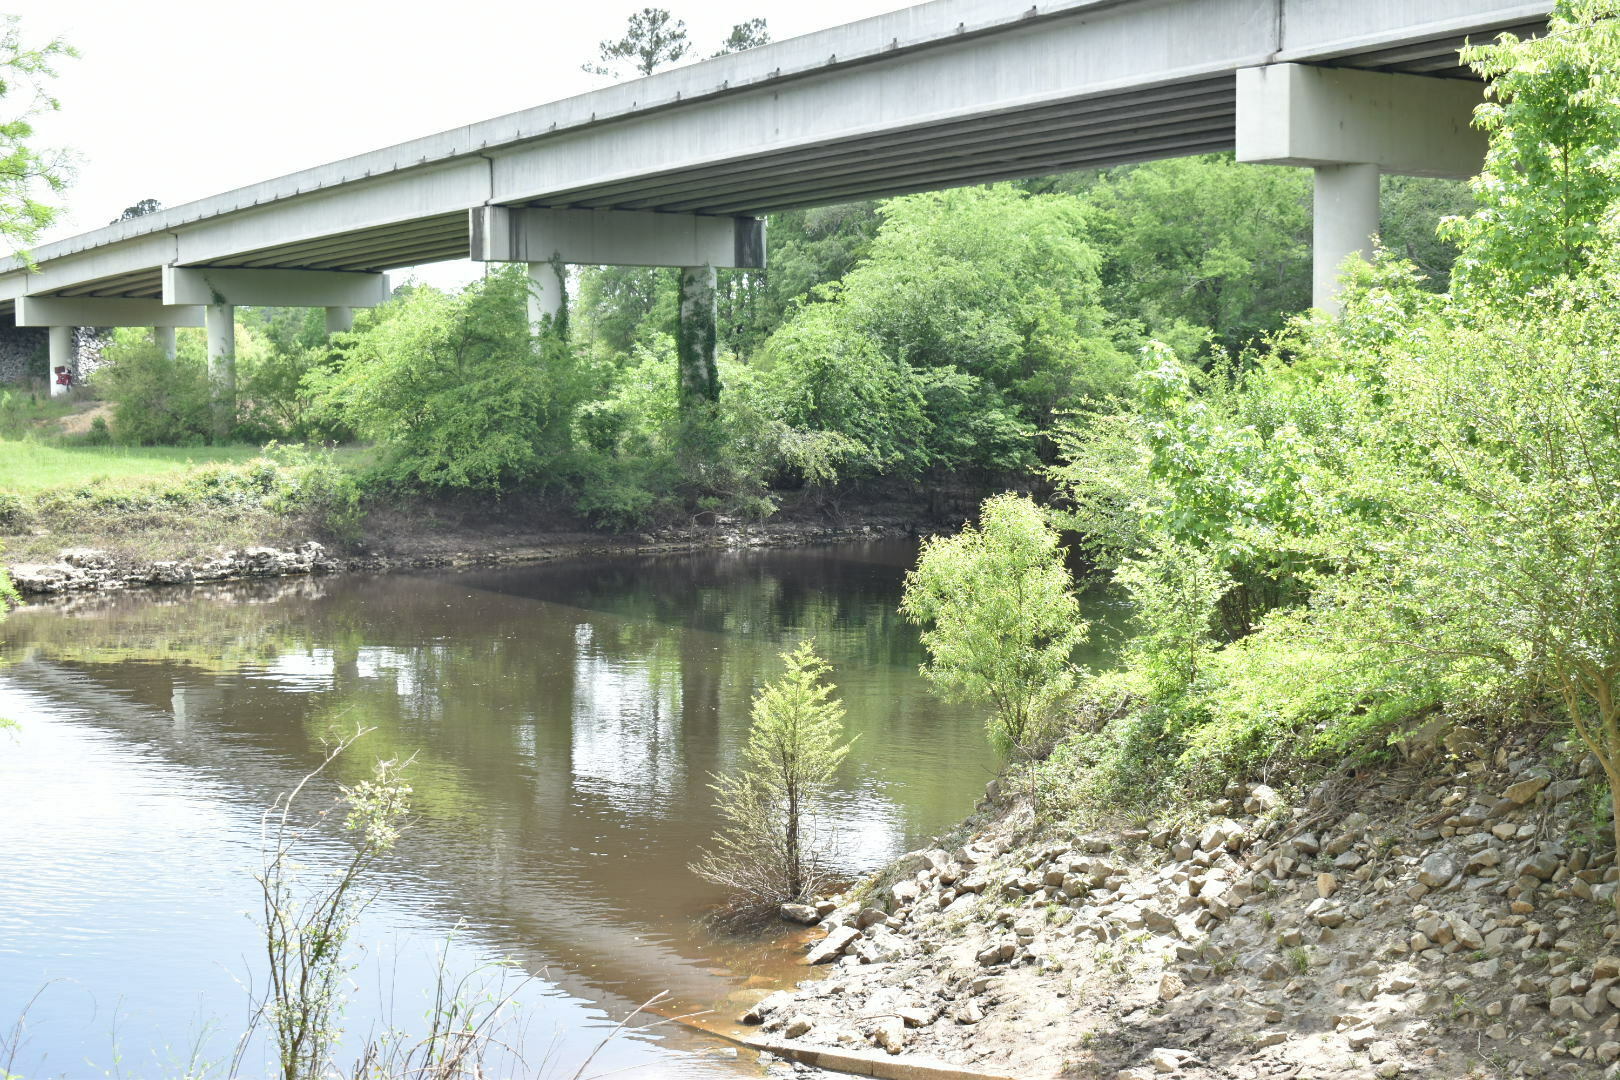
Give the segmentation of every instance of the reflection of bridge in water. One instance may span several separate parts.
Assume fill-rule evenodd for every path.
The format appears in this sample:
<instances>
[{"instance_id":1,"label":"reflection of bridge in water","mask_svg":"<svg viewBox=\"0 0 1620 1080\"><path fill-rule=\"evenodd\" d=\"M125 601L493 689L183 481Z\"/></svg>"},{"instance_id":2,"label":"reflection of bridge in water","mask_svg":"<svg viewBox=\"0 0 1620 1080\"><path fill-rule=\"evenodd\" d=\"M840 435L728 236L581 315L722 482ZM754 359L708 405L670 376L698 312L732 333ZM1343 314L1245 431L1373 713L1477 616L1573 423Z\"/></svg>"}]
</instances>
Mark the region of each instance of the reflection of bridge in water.
<instances>
[{"instance_id":1,"label":"reflection of bridge in water","mask_svg":"<svg viewBox=\"0 0 1620 1080\"><path fill-rule=\"evenodd\" d=\"M575 995L621 1016L657 990L669 989L683 1007L710 1008L738 989L748 974L789 975L798 971L792 952L712 939L693 925L695 916L718 897L686 868L715 823L706 778L726 765L741 733L749 694L773 662L777 641L670 624L667 611L625 614L487 591L470 578L308 582L207 589L193 602L184 590L80 603L76 614L24 609L0 626L0 640L17 660L0 678L74 710L87 723L186 768L238 806L257 813L320 761L320 737L363 723L378 728L361 751L369 757L422 752L412 778L421 821L385 868L391 885L453 923L465 915L476 938ZM880 723L926 730L935 747L898 780L954 789L929 827L942 827L959 814L979 778L982 736L972 719L942 733L938 706L908 701L889 684L915 680L913 654L904 653L852 695L885 702ZM878 830L864 855L874 860L898 845L905 815L857 777L843 811L848 827ZM760 611L710 601L713 617L757 625L859 622L848 613L816 609L758 588ZM940 768L952 754L968 764L965 778Z\"/></svg>"}]
</instances>

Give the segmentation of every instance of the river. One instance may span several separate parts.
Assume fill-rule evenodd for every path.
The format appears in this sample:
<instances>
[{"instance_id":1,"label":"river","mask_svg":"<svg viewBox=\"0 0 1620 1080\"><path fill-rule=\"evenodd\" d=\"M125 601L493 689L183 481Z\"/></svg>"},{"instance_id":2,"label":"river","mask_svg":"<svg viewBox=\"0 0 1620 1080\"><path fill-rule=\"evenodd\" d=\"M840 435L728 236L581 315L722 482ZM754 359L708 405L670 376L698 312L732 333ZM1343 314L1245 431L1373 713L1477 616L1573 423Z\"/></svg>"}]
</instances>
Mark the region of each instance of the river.
<instances>
[{"instance_id":1,"label":"river","mask_svg":"<svg viewBox=\"0 0 1620 1080\"><path fill-rule=\"evenodd\" d=\"M382 1029L417 1030L439 967L515 997L505 1038L523 1051L527 1072L570 1076L615 1025L660 991L659 1016L704 1011L722 1027L750 995L804 975L791 933L763 940L713 931L703 918L723 897L687 868L718 825L708 783L736 763L753 693L779 669L778 653L810 636L830 663L856 744L840 770L827 816L841 868L855 875L953 826L996 771L977 710L941 704L920 680L918 637L894 611L915 545L887 541L819 548L556 563L522 569L278 581L95 597L19 610L0 623L0 714L19 726L0 735L0 1028L22 1019L8 1068L21 1076L176 1077L209 1062L222 1073L265 977L255 921L263 810L322 760L324 743L362 726L371 730L312 791L312 805L331 798L331 781L360 779L375 759L412 756L413 826L370 879L380 892L356 929L344 1020L347 1047ZM645 1012L597 1055L588 1072L683 1077L754 1075L758 1066L716 1040ZM308 849L314 867L334 864L343 849L326 839ZM263 1040L248 1045L244 1076L262 1074Z\"/></svg>"}]
</instances>

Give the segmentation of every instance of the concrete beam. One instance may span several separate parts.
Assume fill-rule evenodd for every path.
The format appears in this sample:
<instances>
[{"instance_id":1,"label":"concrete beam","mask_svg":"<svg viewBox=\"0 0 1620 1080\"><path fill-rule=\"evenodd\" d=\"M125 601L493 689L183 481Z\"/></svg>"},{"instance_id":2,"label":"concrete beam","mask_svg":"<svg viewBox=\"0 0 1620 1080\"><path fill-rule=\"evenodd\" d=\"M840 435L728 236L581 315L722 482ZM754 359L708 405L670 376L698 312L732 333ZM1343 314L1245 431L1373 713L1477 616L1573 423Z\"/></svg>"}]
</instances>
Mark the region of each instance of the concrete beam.
<instances>
[{"instance_id":1,"label":"concrete beam","mask_svg":"<svg viewBox=\"0 0 1620 1080\"><path fill-rule=\"evenodd\" d=\"M203 309L198 306L170 306L156 300L117 298L71 298L24 296L15 301L16 322L18 326L195 327L204 326Z\"/></svg>"},{"instance_id":2,"label":"concrete beam","mask_svg":"<svg viewBox=\"0 0 1620 1080\"><path fill-rule=\"evenodd\" d=\"M9 299L25 295L46 293L95 281L118 278L125 275L154 272L156 268L174 260L177 249L175 237L166 233L159 233L108 246L91 246L48 260L41 259L36 269L13 272L0 276L0 299Z\"/></svg>"},{"instance_id":3,"label":"concrete beam","mask_svg":"<svg viewBox=\"0 0 1620 1080\"><path fill-rule=\"evenodd\" d=\"M163 271L163 304L212 305L231 305L314 307L371 307L385 302L390 296L388 277L384 274L303 270L216 268L195 268L164 266Z\"/></svg>"},{"instance_id":4,"label":"concrete beam","mask_svg":"<svg viewBox=\"0 0 1620 1080\"><path fill-rule=\"evenodd\" d=\"M1295 64L1276 64L1237 71L1236 154L1238 161L1315 167L1375 163L1383 172L1430 177L1468 178L1478 174L1488 144L1485 134L1472 126L1473 109L1483 101L1481 85L1470 81Z\"/></svg>"},{"instance_id":5,"label":"concrete beam","mask_svg":"<svg viewBox=\"0 0 1620 1080\"><path fill-rule=\"evenodd\" d=\"M763 219L633 211L528 209L498 206L478 206L470 212L470 258L479 261L675 267L697 266L762 268L765 263Z\"/></svg>"}]
</instances>

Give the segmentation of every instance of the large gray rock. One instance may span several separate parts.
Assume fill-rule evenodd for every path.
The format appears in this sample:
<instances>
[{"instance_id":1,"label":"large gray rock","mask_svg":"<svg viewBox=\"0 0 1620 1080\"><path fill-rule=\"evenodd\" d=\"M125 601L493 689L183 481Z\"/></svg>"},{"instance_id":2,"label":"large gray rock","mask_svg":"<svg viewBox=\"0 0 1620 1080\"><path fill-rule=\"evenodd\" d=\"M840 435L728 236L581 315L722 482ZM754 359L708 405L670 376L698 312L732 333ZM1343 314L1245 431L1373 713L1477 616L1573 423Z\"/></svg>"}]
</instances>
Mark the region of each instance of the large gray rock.
<instances>
[{"instance_id":1,"label":"large gray rock","mask_svg":"<svg viewBox=\"0 0 1620 1080\"><path fill-rule=\"evenodd\" d=\"M1517 869L1518 876L1526 876L1545 881L1551 879L1557 872L1563 861L1556 853L1543 850L1520 863Z\"/></svg>"},{"instance_id":2,"label":"large gray rock","mask_svg":"<svg viewBox=\"0 0 1620 1080\"><path fill-rule=\"evenodd\" d=\"M1457 862L1452 856L1444 852L1436 852L1426 857L1420 867L1418 879L1421 883L1431 888L1442 888L1458 875L1459 869Z\"/></svg>"},{"instance_id":3,"label":"large gray rock","mask_svg":"<svg viewBox=\"0 0 1620 1080\"><path fill-rule=\"evenodd\" d=\"M1533 775L1510 786L1503 793L1503 797L1521 805L1529 803L1545 787L1550 783L1550 776L1544 775Z\"/></svg>"},{"instance_id":4,"label":"large gray rock","mask_svg":"<svg viewBox=\"0 0 1620 1080\"><path fill-rule=\"evenodd\" d=\"M830 962L843 953L848 946L859 936L859 931L850 926L840 926L833 929L822 942L818 943L807 955L807 962L812 965Z\"/></svg>"},{"instance_id":5,"label":"large gray rock","mask_svg":"<svg viewBox=\"0 0 1620 1080\"><path fill-rule=\"evenodd\" d=\"M792 994L787 991L777 991L767 996L758 1002L742 1016L742 1022L748 1024L759 1024L792 1001Z\"/></svg>"},{"instance_id":6,"label":"large gray rock","mask_svg":"<svg viewBox=\"0 0 1620 1080\"><path fill-rule=\"evenodd\" d=\"M939 871L948 866L951 861L949 853L940 849L927 849L906 853L894 861L890 867L890 872L898 877L913 877L921 870Z\"/></svg>"},{"instance_id":7,"label":"large gray rock","mask_svg":"<svg viewBox=\"0 0 1620 1080\"><path fill-rule=\"evenodd\" d=\"M820 921L821 916L816 907L804 904L789 903L781 905L779 909L780 917L785 920L807 925L813 925Z\"/></svg>"},{"instance_id":8,"label":"large gray rock","mask_svg":"<svg viewBox=\"0 0 1620 1080\"><path fill-rule=\"evenodd\" d=\"M1228 818L1222 818L1208 824L1200 835L1199 849L1206 852L1213 852L1233 845L1244 835L1244 829L1240 824Z\"/></svg>"}]
</instances>

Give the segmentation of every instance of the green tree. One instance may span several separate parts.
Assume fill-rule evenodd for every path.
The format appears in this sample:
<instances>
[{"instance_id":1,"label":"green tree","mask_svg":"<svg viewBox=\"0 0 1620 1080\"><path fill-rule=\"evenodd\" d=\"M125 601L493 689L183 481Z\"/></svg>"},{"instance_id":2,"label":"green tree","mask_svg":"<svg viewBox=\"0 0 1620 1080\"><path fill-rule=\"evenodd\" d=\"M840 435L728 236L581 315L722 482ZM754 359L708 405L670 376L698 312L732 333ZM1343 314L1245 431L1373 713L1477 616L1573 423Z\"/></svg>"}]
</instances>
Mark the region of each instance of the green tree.
<instances>
[{"instance_id":1,"label":"green tree","mask_svg":"<svg viewBox=\"0 0 1620 1080\"><path fill-rule=\"evenodd\" d=\"M1007 493L984 501L978 526L968 523L958 535L925 540L916 567L907 574L901 612L924 627L921 638L930 655L921 671L948 700L989 704L994 711L987 725L992 745L1001 753L1031 753L1047 738L1050 715L1075 687L1078 674L1070 656L1088 634L1056 534L1041 511L1027 498Z\"/></svg>"},{"instance_id":2,"label":"green tree","mask_svg":"<svg viewBox=\"0 0 1620 1080\"><path fill-rule=\"evenodd\" d=\"M54 65L60 58L77 56L76 52L59 38L40 46L26 44L18 15L0 16L0 110L0 186L0 236L15 250L29 246L54 219L58 210L37 198L41 188L52 195L64 191L70 176L70 157L65 151L41 149L33 145L35 117L60 109L59 101L48 92L49 81L58 75Z\"/></svg>"},{"instance_id":3,"label":"green tree","mask_svg":"<svg viewBox=\"0 0 1620 1080\"><path fill-rule=\"evenodd\" d=\"M1084 195L1092 239L1101 255L1106 307L1117 315L1138 320L1149 334L1180 346L1199 327L1210 332L1216 345L1233 351L1280 327L1288 316L1309 306L1311 271L1311 198L1309 173L1296 168L1239 164L1229 154L1159 161L1110 171L1098 179Z\"/></svg>"},{"instance_id":4,"label":"green tree","mask_svg":"<svg viewBox=\"0 0 1620 1080\"><path fill-rule=\"evenodd\" d=\"M1035 435L1058 411L1123 387L1135 363L1118 347L1099 300L1095 253L1084 238L1084 221L1079 201L1068 195L1030 196L1006 184L895 199L881 205L882 224L861 260L838 284L821 287L762 349L762 367L788 373L780 382L804 386L790 371L836 363L884 364L889 370L880 377L844 368L845 385L880 383L904 413L886 417L784 400L783 407L868 445L868 460L892 461L891 449L867 436L894 422L894 446L903 449L902 471L1025 468L1036 459Z\"/></svg>"},{"instance_id":5,"label":"green tree","mask_svg":"<svg viewBox=\"0 0 1620 1080\"><path fill-rule=\"evenodd\" d=\"M827 882L829 837L816 828L815 816L851 743L843 741L845 707L831 697L835 687L824 679L830 667L814 651L813 641L805 640L793 651L781 654L786 670L755 697L739 769L714 776L717 806L726 823L711 847L692 868L699 875L731 890L744 905L776 904L808 899Z\"/></svg>"},{"instance_id":6,"label":"green tree","mask_svg":"<svg viewBox=\"0 0 1620 1080\"><path fill-rule=\"evenodd\" d=\"M782 420L796 429L839 434L857 449L855 458L846 463L846 473L873 475L896 471L918 472L926 465L916 455L932 442L932 429L920 381L908 366L894 363L870 338L845 332L834 304L812 304L771 338L761 358L762 383Z\"/></svg>"},{"instance_id":7,"label":"green tree","mask_svg":"<svg viewBox=\"0 0 1620 1080\"><path fill-rule=\"evenodd\" d=\"M1381 242L1387 250L1409 261L1425 276L1427 288L1441 293L1449 290L1452 268L1458 256L1458 247L1448 234L1442 235L1442 223L1452 218L1471 214L1475 208L1475 200L1469 185L1463 181L1433 178L1387 175L1381 178Z\"/></svg>"},{"instance_id":8,"label":"green tree","mask_svg":"<svg viewBox=\"0 0 1620 1080\"><path fill-rule=\"evenodd\" d=\"M1323 586L1330 603L1362 612L1369 639L1414 645L1419 659L1454 683L1519 684L1553 693L1608 777L1611 793L1620 793L1620 514L1620 368L1612 344L1620 334L1620 313L1612 307L1620 271L1560 287L1556 296L1541 296L1546 310L1529 315L1493 313L1477 305L1415 330L1388 352L1389 414L1350 481L1354 492L1381 500L1383 523L1374 543L1357 548L1358 573Z\"/></svg>"},{"instance_id":9,"label":"green tree","mask_svg":"<svg viewBox=\"0 0 1620 1080\"><path fill-rule=\"evenodd\" d=\"M271 439L307 440L352 437L344 425L322 421L309 380L310 374L334 365L334 346L328 339L323 310L316 308L239 307L237 313L239 336L250 335L247 345L239 340L238 349L242 436L261 442Z\"/></svg>"},{"instance_id":10,"label":"green tree","mask_svg":"<svg viewBox=\"0 0 1620 1080\"><path fill-rule=\"evenodd\" d=\"M117 442L132 445L199 445L208 441L211 429L210 396L204 345L197 335L181 332L176 339L176 355L171 358L139 328L118 328L104 351L104 366L93 374L92 381L98 392L113 405L111 432Z\"/></svg>"},{"instance_id":11,"label":"green tree","mask_svg":"<svg viewBox=\"0 0 1620 1080\"><path fill-rule=\"evenodd\" d=\"M1451 221L1448 234L1463 249L1457 272L1464 287L1490 289L1512 298L1553 278L1577 274L1610 242L1602 229L1620 182L1620 160L1613 151L1620 142L1620 74L1614 63L1620 52L1620 5L1613 0L1557 0L1545 36L1522 40L1506 33L1495 43L1467 47L1462 56L1488 82L1489 101L1476 111L1476 123L1492 135L1484 168L1472 186L1479 212Z\"/></svg>"},{"instance_id":12,"label":"green tree","mask_svg":"<svg viewBox=\"0 0 1620 1080\"><path fill-rule=\"evenodd\" d=\"M597 345L607 357L621 359L628 356L636 344L648 344L656 334L674 335L678 309L678 271L668 268L593 266L580 268L576 307L583 338Z\"/></svg>"},{"instance_id":13,"label":"green tree","mask_svg":"<svg viewBox=\"0 0 1620 1080\"><path fill-rule=\"evenodd\" d=\"M415 289L363 317L332 369L316 369L307 377L319 409L377 443L385 453L378 472L386 482L428 489L495 489L540 479L542 466L571 447L573 420L586 386L567 348L549 336L534 338L527 319L528 280L522 266L511 266L493 274L453 297L429 288Z\"/></svg>"},{"instance_id":14,"label":"green tree","mask_svg":"<svg viewBox=\"0 0 1620 1080\"><path fill-rule=\"evenodd\" d=\"M131 220L158 212L162 209L161 201L151 198L144 198L126 208L122 211L119 217L114 219L110 224Z\"/></svg>"},{"instance_id":15,"label":"green tree","mask_svg":"<svg viewBox=\"0 0 1620 1080\"><path fill-rule=\"evenodd\" d=\"M684 21L674 18L667 9L647 7L629 16L624 34L618 39L604 39L599 44L599 62L581 65L586 72L620 78L628 72L644 77L652 74L660 67L680 61L691 51Z\"/></svg>"},{"instance_id":16,"label":"green tree","mask_svg":"<svg viewBox=\"0 0 1620 1080\"><path fill-rule=\"evenodd\" d=\"M765 18L756 17L734 25L721 47L713 56L717 57L758 47L767 44L772 40Z\"/></svg>"}]
</instances>

